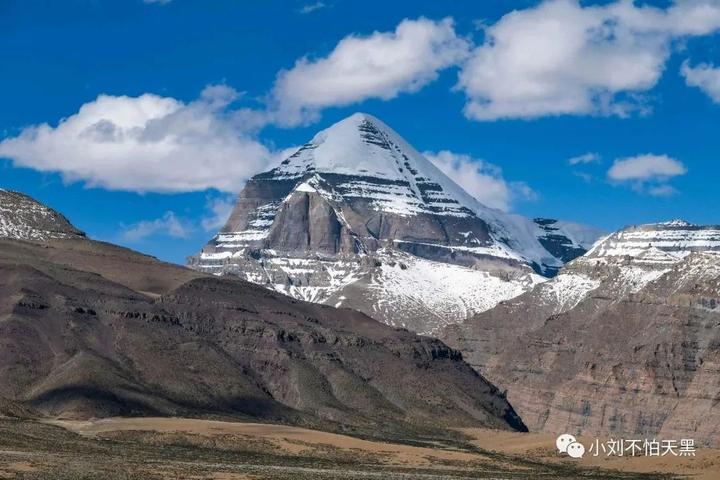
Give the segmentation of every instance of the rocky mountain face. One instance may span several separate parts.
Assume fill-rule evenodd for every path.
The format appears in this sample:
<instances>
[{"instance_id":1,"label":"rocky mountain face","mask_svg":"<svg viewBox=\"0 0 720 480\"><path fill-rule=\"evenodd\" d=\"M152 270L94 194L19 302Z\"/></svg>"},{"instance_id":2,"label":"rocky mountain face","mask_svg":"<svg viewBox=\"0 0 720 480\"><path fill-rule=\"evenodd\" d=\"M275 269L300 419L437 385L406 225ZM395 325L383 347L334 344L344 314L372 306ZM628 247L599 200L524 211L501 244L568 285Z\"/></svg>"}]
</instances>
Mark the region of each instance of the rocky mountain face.
<instances>
[{"instance_id":1,"label":"rocky mountain face","mask_svg":"<svg viewBox=\"0 0 720 480\"><path fill-rule=\"evenodd\" d=\"M83 237L84 233L80 231L70 224L66 218L57 212L39 203L22 193L0 189L0 236L32 241L40 241L52 238L72 238Z\"/></svg>"},{"instance_id":2,"label":"rocky mountain face","mask_svg":"<svg viewBox=\"0 0 720 480\"><path fill-rule=\"evenodd\" d=\"M485 207L458 186L384 123L370 115L356 114L323 131L272 170L254 176L240 194L231 217L219 234L197 255L189 259L190 267L214 274L231 273L299 299L357 309L389 324L429 334L448 323L457 322L528 290L545 278L538 274L553 275L564 262L586 251L599 232L579 225L542 219L534 221Z\"/></svg>"},{"instance_id":3,"label":"rocky mountain face","mask_svg":"<svg viewBox=\"0 0 720 480\"><path fill-rule=\"evenodd\" d=\"M503 389L529 428L557 433L631 435L642 437L687 438L718 444L720 438L720 227L693 225L678 219L670 222L630 227L600 240L588 253L565 266L555 278L462 324L449 327L440 336L449 344L461 350L465 359Z\"/></svg>"},{"instance_id":4,"label":"rocky mountain face","mask_svg":"<svg viewBox=\"0 0 720 480\"><path fill-rule=\"evenodd\" d=\"M574 223L544 218L536 218L532 221L538 226L539 230L535 235L541 245L556 258L565 263L569 262L582 255L601 237L602 233L598 230ZM557 274L559 267L555 267L548 265L545 269L546 276L553 276Z\"/></svg>"},{"instance_id":5,"label":"rocky mountain face","mask_svg":"<svg viewBox=\"0 0 720 480\"><path fill-rule=\"evenodd\" d=\"M136 415L218 416L305 425L328 430L356 432L377 437L435 435L447 426L485 426L504 429L526 428L500 392L460 358L460 354L439 341L384 325L356 311L303 302L236 278L219 278L162 262L129 250L76 236L65 238L47 238L40 243L0 237L0 390L5 404L54 416L77 418ZM63 219L48 231L67 228Z\"/></svg>"}]
</instances>

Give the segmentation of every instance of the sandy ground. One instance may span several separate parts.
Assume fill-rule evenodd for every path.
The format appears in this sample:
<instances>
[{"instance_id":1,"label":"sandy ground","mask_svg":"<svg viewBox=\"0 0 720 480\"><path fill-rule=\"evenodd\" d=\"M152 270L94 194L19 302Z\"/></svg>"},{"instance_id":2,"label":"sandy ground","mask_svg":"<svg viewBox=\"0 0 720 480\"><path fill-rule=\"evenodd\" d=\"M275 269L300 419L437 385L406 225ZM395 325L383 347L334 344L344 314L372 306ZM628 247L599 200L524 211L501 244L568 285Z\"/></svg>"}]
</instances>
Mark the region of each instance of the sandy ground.
<instances>
[{"instance_id":1,"label":"sandy ground","mask_svg":"<svg viewBox=\"0 0 720 480\"><path fill-rule=\"evenodd\" d=\"M432 448L365 440L343 435L295 427L266 424L229 422L176 418L110 418L91 421L56 420L45 422L80 434L82 438L89 439L150 432L154 435L182 435L214 441L223 438L236 445L238 441L249 445L255 443L271 446L271 450L293 456L351 458L359 464L379 464L401 468L429 468L438 473L449 472L448 468L469 472L481 467L492 473L497 467L498 477L505 478L501 473L514 470L520 479L525 471L529 478L534 478L527 464L520 465L519 459L569 467L576 466L635 473L661 473L701 480L720 480L720 450L698 447L696 457L596 457L586 453L584 458L577 460L556 453L554 434L528 434L482 429L466 429L460 430L473 439L472 443L484 451L497 452L485 455L478 452L454 450L450 448ZM211 480L245 480L251 478L275 478L274 476L264 477L246 476L239 472L216 472ZM18 460L12 469L18 471L33 467ZM595 439L579 438L586 446ZM303 473L316 470L300 468Z\"/></svg>"},{"instance_id":2,"label":"sandy ground","mask_svg":"<svg viewBox=\"0 0 720 480\"><path fill-rule=\"evenodd\" d=\"M455 462L468 462L486 460L482 455L464 452L369 441L348 436L301 428L279 425L214 421L177 418L111 418L94 421L57 421L48 422L88 436L120 431L150 431L164 433L182 433L205 436L222 435L239 435L262 439L270 442L290 454L304 454L316 447L330 447L384 457L388 463L397 465L428 466L442 461Z\"/></svg>"},{"instance_id":3,"label":"sandy ground","mask_svg":"<svg viewBox=\"0 0 720 480\"><path fill-rule=\"evenodd\" d=\"M475 439L473 443L486 450L496 451L544 461L559 462L576 462L583 466L643 473L659 472L687 476L692 479L705 480L720 480L720 450L697 447L696 457L676 457L672 456L658 457L636 456L638 457L596 456L586 453L582 459L572 459L556 452L555 443L556 436L551 434L537 433L528 434L480 429L463 429L462 431ZM578 441L587 446L595 441L595 437L578 437Z\"/></svg>"}]
</instances>

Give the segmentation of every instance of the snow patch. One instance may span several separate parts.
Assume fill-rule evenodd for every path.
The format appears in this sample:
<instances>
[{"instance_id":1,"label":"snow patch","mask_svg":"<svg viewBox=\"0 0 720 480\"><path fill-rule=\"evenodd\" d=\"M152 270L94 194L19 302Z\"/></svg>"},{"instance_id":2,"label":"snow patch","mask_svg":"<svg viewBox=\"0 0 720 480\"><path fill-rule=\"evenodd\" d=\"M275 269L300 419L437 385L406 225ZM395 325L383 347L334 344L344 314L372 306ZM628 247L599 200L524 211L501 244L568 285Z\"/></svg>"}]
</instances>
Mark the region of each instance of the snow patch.
<instances>
[{"instance_id":1,"label":"snow patch","mask_svg":"<svg viewBox=\"0 0 720 480\"><path fill-rule=\"evenodd\" d=\"M317 191L316 189L312 187L309 183L305 182L303 182L295 188L295 191L301 192L312 193L316 193Z\"/></svg>"},{"instance_id":2,"label":"snow patch","mask_svg":"<svg viewBox=\"0 0 720 480\"><path fill-rule=\"evenodd\" d=\"M576 306L586 297L588 293L594 290L600 286L600 280L592 279L582 275L569 273L565 273L559 275L550 281L541 286L542 291L546 301L549 301L556 305L555 314L561 313L570 310Z\"/></svg>"},{"instance_id":3,"label":"snow patch","mask_svg":"<svg viewBox=\"0 0 720 480\"><path fill-rule=\"evenodd\" d=\"M378 300L374 308L386 318L392 318L394 312L401 311L434 317L428 324L428 330L419 333L430 334L449 324L461 322L473 315L493 308L500 302L517 296L529 290L546 279L538 275L530 273L512 278L504 278L486 272L460 266L435 262L408 255L395 255L384 259L379 270L373 274L369 288Z\"/></svg>"}]
</instances>

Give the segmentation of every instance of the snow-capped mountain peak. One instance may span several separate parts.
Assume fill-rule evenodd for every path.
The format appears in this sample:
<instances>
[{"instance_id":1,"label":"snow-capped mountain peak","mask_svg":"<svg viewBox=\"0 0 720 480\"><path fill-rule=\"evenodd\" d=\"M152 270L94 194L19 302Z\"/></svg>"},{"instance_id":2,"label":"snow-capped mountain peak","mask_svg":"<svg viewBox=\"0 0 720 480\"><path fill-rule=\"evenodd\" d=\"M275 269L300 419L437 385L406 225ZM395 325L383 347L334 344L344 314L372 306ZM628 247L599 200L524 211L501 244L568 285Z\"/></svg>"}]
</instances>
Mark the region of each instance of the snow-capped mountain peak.
<instances>
[{"instance_id":1,"label":"snow-capped mountain peak","mask_svg":"<svg viewBox=\"0 0 720 480\"><path fill-rule=\"evenodd\" d=\"M428 214L462 218L476 217L486 224L488 239L481 241L476 234L466 238L476 240L471 246L476 252L527 263L540 272L552 274L565 262L585 252L601 234L598 230L577 224L543 219L543 224L518 215L509 214L483 205L446 175L391 128L374 116L363 113L355 113L315 135L313 139L271 171L260 175L274 180L297 181L312 177L314 188L329 200L348 201L363 199L371 203L373 210L406 217ZM323 178L335 184L330 188L322 188ZM345 182L331 181L342 176ZM452 239L462 243L462 238Z\"/></svg>"},{"instance_id":2,"label":"snow-capped mountain peak","mask_svg":"<svg viewBox=\"0 0 720 480\"><path fill-rule=\"evenodd\" d=\"M542 222L488 208L472 197L386 124L371 115L357 113L320 132L272 170L254 176L240 194L235 208L223 230L196 256L188 259L192 267L215 273L237 273L247 279L306 300L356 308L395 325L427 332L449 321L462 321L466 316L520 293L543 279L535 273L554 274L563 263L585 252L591 230L575 224L546 220ZM452 278L477 278L478 287L449 290L437 284ZM441 301L420 298L411 288L438 297ZM444 270L442 275L425 275L434 265ZM414 275L425 277L421 282L407 282Z\"/></svg>"},{"instance_id":3,"label":"snow-capped mountain peak","mask_svg":"<svg viewBox=\"0 0 720 480\"><path fill-rule=\"evenodd\" d=\"M407 216L423 213L434 212L457 216L470 216L474 210L485 208L456 184L382 121L368 114L356 113L320 132L309 142L270 172L276 179L297 179L311 174L328 175L342 175L356 178L351 190L349 184L339 186L338 193L346 197L361 196L374 199L377 209Z\"/></svg>"}]
</instances>

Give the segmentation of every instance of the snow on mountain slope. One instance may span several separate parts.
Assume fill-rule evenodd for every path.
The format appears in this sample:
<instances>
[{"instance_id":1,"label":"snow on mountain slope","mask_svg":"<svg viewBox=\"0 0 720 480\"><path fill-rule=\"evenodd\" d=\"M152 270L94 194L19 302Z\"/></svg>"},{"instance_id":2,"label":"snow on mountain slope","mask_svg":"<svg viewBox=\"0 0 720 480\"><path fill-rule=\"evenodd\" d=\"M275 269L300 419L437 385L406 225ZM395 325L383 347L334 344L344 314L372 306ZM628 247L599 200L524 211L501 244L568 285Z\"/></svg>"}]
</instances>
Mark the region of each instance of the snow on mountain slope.
<instances>
[{"instance_id":1,"label":"snow on mountain slope","mask_svg":"<svg viewBox=\"0 0 720 480\"><path fill-rule=\"evenodd\" d=\"M521 216L502 212L485 206L467 193L382 121L367 114L356 113L321 132L273 170L259 175L259 179L283 182L299 182L294 191L317 191L329 201L339 203L361 199L369 202L373 210L408 217L429 214L460 218L479 218L487 224L491 242L469 239L468 246L474 248L492 246L491 251L475 250L476 253L519 260L534 266L537 270L556 269L568 260L561 255L549 252L537 238L548 235L534 221ZM576 248L575 256L583 252L601 234L597 230L576 224L551 220L554 233ZM271 226L281 201L261 206L256 217L245 230L234 231L231 240L254 240L263 238L264 228ZM225 230L234 223L232 218Z\"/></svg>"},{"instance_id":2,"label":"snow on mountain slope","mask_svg":"<svg viewBox=\"0 0 720 480\"><path fill-rule=\"evenodd\" d=\"M464 319L491 308L501 301L509 299L519 295L546 280L541 276L532 274L515 277L501 276L460 266L431 261L405 254L399 254L396 261L386 261L371 277L368 294L378 299L373 304L373 316L393 326L406 328L430 335L446 325L449 319ZM429 317L422 327L415 324L414 318ZM434 322L432 316L436 317Z\"/></svg>"},{"instance_id":3,"label":"snow on mountain slope","mask_svg":"<svg viewBox=\"0 0 720 480\"><path fill-rule=\"evenodd\" d=\"M42 241L54 238L72 238L83 237L84 234L71 225L64 216L27 196L17 192L0 189L0 237L31 241Z\"/></svg>"},{"instance_id":4,"label":"snow on mountain slope","mask_svg":"<svg viewBox=\"0 0 720 480\"><path fill-rule=\"evenodd\" d=\"M205 269L214 273L235 274L246 280L266 286L276 291L302 300L363 311L374 318L390 325L404 328L424 334L431 334L448 324L460 322L474 314L491 308L501 301L515 297L547 279L530 271L509 269L501 271L490 268L485 270L429 260L393 249L382 249L371 254L354 256L345 255L332 258L305 258L278 256L280 252L271 249L258 252L259 261L248 261L244 255L238 255L215 270Z\"/></svg>"},{"instance_id":5,"label":"snow on mountain slope","mask_svg":"<svg viewBox=\"0 0 720 480\"><path fill-rule=\"evenodd\" d=\"M546 303L553 305L553 314L558 314L573 308L590 292L594 290L600 285L600 281L578 273L562 273L547 283L543 290L543 296Z\"/></svg>"},{"instance_id":6,"label":"snow on mountain slope","mask_svg":"<svg viewBox=\"0 0 720 480\"><path fill-rule=\"evenodd\" d=\"M199 254L189 259L190 266L213 273L233 273L304 300L349 306L426 333L444 323L463 321L465 317L528 289L540 280L536 273L553 275L564 262L585 252L592 230L553 220L535 221L489 208L474 199L384 123L368 114L355 114L322 131L275 168L252 177L238 197L237 204L225 227ZM402 276L392 276L388 265L400 254L408 255ZM450 277L467 279L468 288L448 288ZM415 285L415 290L395 288L401 282ZM409 320L410 310L422 318L416 321Z\"/></svg>"},{"instance_id":7,"label":"snow on mountain slope","mask_svg":"<svg viewBox=\"0 0 720 480\"><path fill-rule=\"evenodd\" d=\"M468 216L476 209L486 209L451 180L389 127L378 119L366 114L357 113L316 134L312 140L274 170L278 176L289 178L301 177L311 172L362 177L385 180L380 186L374 182L353 181L341 195L348 197L358 196L378 199L376 206L380 210L389 207L385 200L406 200L406 209L392 209L402 215L438 210L447 215Z\"/></svg>"},{"instance_id":8,"label":"snow on mountain slope","mask_svg":"<svg viewBox=\"0 0 720 480\"><path fill-rule=\"evenodd\" d=\"M714 256L697 257L709 260L709 267L716 268L714 261L720 253L720 226L707 226L695 225L681 220L627 227L601 239L584 255L567 264L556 277L536 288L537 302L551 306L552 313L558 314L571 309L602 284L605 296L617 300L622 299L626 295L639 292L649 284L661 278L693 253L701 253Z\"/></svg>"},{"instance_id":9,"label":"snow on mountain slope","mask_svg":"<svg viewBox=\"0 0 720 480\"><path fill-rule=\"evenodd\" d=\"M667 222L629 227L609 236L592 248L586 256L587 259L618 258L629 257L640 263L673 263L694 251L720 250L720 226L706 226L694 225L683 220L673 220Z\"/></svg>"}]
</instances>

